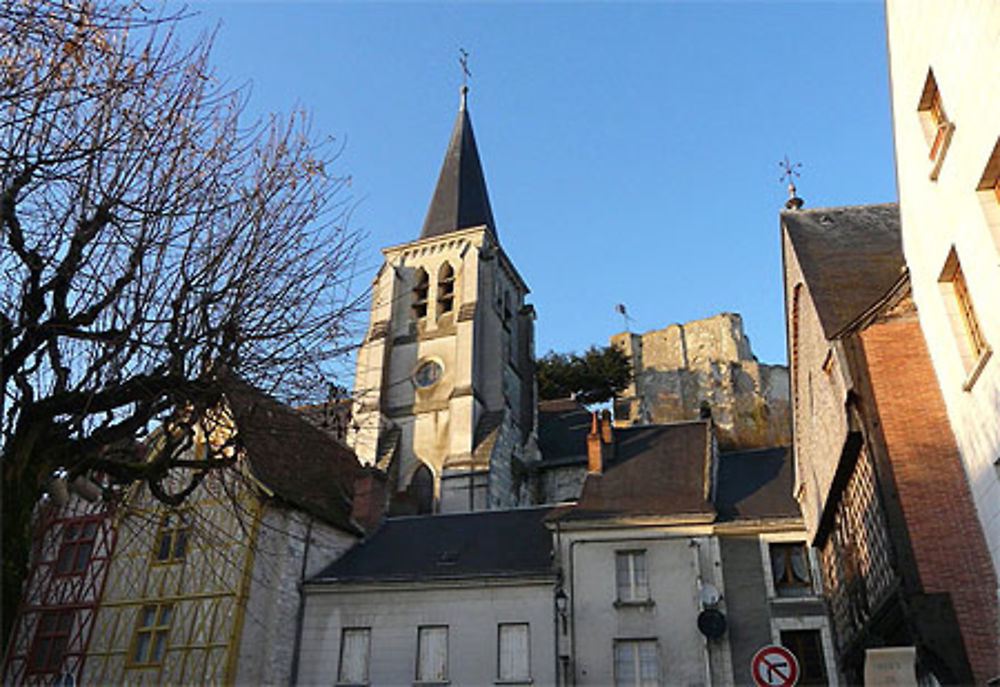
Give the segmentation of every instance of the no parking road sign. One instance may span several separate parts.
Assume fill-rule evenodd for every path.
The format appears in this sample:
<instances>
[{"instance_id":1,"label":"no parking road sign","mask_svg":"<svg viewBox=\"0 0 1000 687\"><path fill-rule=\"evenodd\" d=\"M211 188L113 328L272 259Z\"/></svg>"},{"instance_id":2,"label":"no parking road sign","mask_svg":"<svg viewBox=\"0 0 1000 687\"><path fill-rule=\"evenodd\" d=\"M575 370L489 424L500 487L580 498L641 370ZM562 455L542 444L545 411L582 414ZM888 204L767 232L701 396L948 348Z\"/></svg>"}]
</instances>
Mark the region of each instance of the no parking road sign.
<instances>
[{"instance_id":1,"label":"no parking road sign","mask_svg":"<svg viewBox=\"0 0 1000 687\"><path fill-rule=\"evenodd\" d=\"M751 671L753 680L758 687L792 687L797 683L799 671L797 660L791 652L784 647L776 645L769 645L761 648L754 655L751 661Z\"/></svg>"}]
</instances>

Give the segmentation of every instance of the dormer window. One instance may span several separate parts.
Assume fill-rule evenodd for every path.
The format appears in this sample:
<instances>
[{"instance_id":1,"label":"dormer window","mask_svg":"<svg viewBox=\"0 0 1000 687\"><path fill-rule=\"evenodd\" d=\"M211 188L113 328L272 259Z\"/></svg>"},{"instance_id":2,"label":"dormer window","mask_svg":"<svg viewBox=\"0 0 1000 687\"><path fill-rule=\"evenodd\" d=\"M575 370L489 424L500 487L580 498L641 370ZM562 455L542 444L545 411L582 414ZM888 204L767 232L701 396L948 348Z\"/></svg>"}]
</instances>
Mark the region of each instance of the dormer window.
<instances>
[{"instance_id":1,"label":"dormer window","mask_svg":"<svg viewBox=\"0 0 1000 687\"><path fill-rule=\"evenodd\" d=\"M445 262L440 269L438 279L438 315L454 311L455 292L455 274L453 269L449 263Z\"/></svg>"},{"instance_id":2,"label":"dormer window","mask_svg":"<svg viewBox=\"0 0 1000 687\"><path fill-rule=\"evenodd\" d=\"M427 317L428 306L429 276L423 268L418 268L415 275L414 284L412 295L412 310L414 318L421 319Z\"/></svg>"},{"instance_id":3,"label":"dormer window","mask_svg":"<svg viewBox=\"0 0 1000 687\"><path fill-rule=\"evenodd\" d=\"M929 157L932 163L930 175L931 180L937 179L955 127L947 118L940 93L932 70L929 70L918 107L918 112L923 130L929 146Z\"/></svg>"}]
</instances>

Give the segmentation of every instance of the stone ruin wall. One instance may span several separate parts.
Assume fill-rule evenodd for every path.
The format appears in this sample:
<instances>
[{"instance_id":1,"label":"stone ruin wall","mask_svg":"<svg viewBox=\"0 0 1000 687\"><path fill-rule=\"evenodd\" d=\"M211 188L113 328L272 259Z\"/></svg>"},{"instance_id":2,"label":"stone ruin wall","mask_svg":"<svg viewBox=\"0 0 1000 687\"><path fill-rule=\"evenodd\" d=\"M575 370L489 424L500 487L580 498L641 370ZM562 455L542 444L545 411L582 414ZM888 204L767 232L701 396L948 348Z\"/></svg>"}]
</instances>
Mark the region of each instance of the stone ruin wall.
<instances>
[{"instance_id":1,"label":"stone ruin wall","mask_svg":"<svg viewBox=\"0 0 1000 687\"><path fill-rule=\"evenodd\" d=\"M711 408L721 448L726 449L787 445L791 443L791 415L788 367L760 363L753 354L739 314L722 313L714 316L639 334L624 332L611 336L611 343L621 348L632 357L636 378L615 404L615 423L621 426L639 423L666 423L697 419L704 402Z\"/></svg>"}]
</instances>

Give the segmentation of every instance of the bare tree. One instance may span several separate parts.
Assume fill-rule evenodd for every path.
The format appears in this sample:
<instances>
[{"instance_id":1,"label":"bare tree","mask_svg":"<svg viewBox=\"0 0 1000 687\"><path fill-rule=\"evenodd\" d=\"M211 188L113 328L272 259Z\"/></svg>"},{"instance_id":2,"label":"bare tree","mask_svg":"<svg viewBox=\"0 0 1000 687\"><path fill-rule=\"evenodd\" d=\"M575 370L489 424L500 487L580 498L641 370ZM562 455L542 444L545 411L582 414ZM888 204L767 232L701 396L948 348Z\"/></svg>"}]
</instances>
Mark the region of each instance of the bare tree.
<instances>
[{"instance_id":1,"label":"bare tree","mask_svg":"<svg viewBox=\"0 0 1000 687\"><path fill-rule=\"evenodd\" d=\"M179 432L175 447L146 462L129 449L114 452L172 414L181 427L218 402L220 372L230 370L269 390L325 389L327 366L341 353L361 297L350 295L359 236L346 227L350 206L344 192L350 178L329 173L339 149L332 140L316 141L304 113L247 124L240 121L247 91L218 82L209 66L210 37L184 47L175 36L181 14L154 14L137 3L123 5L110 0L8 0L0 6L0 340L3 387L3 519L5 622L27 554L26 535L30 509L54 470L65 470L70 478L96 469L119 484L144 480L163 501L181 500L207 469L226 465L223 455L208 455L201 461L182 461L191 433ZM169 491L163 478L176 466L188 469L192 477L181 491Z\"/></svg>"}]
</instances>

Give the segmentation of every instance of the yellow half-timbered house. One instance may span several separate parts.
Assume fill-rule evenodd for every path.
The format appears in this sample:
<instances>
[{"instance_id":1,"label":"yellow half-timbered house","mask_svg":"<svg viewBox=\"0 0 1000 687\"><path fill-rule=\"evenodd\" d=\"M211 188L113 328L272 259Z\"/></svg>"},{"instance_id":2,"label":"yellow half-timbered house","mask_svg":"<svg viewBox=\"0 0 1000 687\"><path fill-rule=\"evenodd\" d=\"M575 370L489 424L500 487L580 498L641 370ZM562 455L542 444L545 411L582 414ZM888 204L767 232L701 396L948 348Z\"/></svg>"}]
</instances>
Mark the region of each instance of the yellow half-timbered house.
<instances>
[{"instance_id":1,"label":"yellow half-timbered house","mask_svg":"<svg viewBox=\"0 0 1000 687\"><path fill-rule=\"evenodd\" d=\"M119 508L114 521L117 540L80 677L80 684L288 684L293 678L300 581L336 558L362 534L352 515L354 483L361 473L352 452L288 408L236 378L224 380L226 431L241 436L235 467L210 472L179 508L167 507L144 487L135 488ZM195 453L218 437L201 435Z\"/></svg>"}]
</instances>

